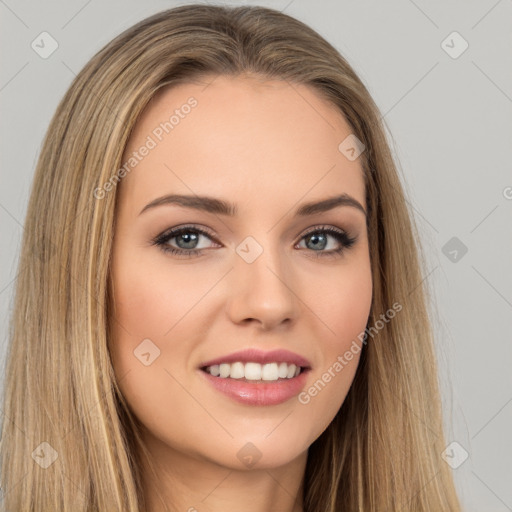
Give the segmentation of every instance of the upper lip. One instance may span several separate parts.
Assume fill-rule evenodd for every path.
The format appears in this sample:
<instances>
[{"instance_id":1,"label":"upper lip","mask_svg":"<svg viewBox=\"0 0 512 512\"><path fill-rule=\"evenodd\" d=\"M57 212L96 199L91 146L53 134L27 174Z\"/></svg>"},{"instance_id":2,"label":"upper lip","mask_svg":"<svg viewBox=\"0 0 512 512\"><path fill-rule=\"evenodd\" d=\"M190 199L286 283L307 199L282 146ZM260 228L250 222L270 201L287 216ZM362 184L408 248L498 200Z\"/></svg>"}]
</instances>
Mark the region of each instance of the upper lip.
<instances>
[{"instance_id":1,"label":"upper lip","mask_svg":"<svg viewBox=\"0 0 512 512\"><path fill-rule=\"evenodd\" d=\"M305 358L288 350L283 349L279 349L268 351L263 351L259 349L245 349L210 360L204 362L199 365L200 368L224 363L228 363L243 362L241 363L253 362L262 364L276 362L292 363L303 368L310 368L311 366L310 362Z\"/></svg>"}]
</instances>

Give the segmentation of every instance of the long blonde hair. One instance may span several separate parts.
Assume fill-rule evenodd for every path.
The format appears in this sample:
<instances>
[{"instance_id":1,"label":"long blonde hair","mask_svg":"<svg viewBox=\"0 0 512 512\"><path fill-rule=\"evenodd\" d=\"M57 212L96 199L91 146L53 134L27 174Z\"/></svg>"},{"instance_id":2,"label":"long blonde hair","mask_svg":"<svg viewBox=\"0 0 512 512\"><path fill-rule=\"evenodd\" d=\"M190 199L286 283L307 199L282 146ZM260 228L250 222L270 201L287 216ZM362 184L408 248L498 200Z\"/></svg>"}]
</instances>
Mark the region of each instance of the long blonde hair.
<instances>
[{"instance_id":1,"label":"long blonde hair","mask_svg":"<svg viewBox=\"0 0 512 512\"><path fill-rule=\"evenodd\" d=\"M108 349L112 312L110 262L116 207L115 189L100 200L92 192L107 182L121 165L122 154L139 115L160 88L206 76L254 73L262 77L309 85L340 111L365 147L361 157L367 194L368 226L374 293L368 327L374 326L393 303L401 303L402 310L364 344L355 378L344 403L328 428L309 448L303 495L304 512L460 511L449 466L440 458L445 445L427 291L421 280L424 261L417 233L390 150L379 111L363 83L336 49L305 24L276 10L255 6L228 7L205 5L186 5L158 13L129 28L100 50L77 76L57 108L46 135L35 172L25 224L11 323L4 391L1 447L1 481L5 511L143 511L144 507L139 456L145 452L139 436L139 423L130 413L116 383Z\"/></svg>"}]
</instances>

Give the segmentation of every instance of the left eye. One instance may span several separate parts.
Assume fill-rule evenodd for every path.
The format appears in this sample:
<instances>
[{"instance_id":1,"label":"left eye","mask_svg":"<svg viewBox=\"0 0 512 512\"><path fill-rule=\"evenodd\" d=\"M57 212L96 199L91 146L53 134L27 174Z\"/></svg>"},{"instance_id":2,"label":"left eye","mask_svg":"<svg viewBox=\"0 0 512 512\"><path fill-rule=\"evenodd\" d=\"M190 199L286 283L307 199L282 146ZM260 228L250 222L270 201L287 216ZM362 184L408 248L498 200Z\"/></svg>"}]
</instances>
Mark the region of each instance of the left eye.
<instances>
[{"instance_id":1,"label":"left eye","mask_svg":"<svg viewBox=\"0 0 512 512\"><path fill-rule=\"evenodd\" d=\"M334 257L341 256L344 252L352 247L356 241L358 237L351 237L346 232L334 227L326 226L321 226L308 231L300 240L305 240L306 246L311 242L313 248L311 252L318 257ZM329 244L328 237L334 238L338 243L338 247L332 248L329 250L325 250Z\"/></svg>"},{"instance_id":2,"label":"left eye","mask_svg":"<svg viewBox=\"0 0 512 512\"><path fill-rule=\"evenodd\" d=\"M304 236L301 240L305 242L306 247L314 250L319 249L325 249L336 250L336 244L335 242L333 248L331 243L329 248L329 238L333 239L339 243L344 241L341 238L343 234L336 232L331 232L327 230L321 230L319 231L315 231ZM308 247L306 246L308 243L312 244Z\"/></svg>"}]
</instances>

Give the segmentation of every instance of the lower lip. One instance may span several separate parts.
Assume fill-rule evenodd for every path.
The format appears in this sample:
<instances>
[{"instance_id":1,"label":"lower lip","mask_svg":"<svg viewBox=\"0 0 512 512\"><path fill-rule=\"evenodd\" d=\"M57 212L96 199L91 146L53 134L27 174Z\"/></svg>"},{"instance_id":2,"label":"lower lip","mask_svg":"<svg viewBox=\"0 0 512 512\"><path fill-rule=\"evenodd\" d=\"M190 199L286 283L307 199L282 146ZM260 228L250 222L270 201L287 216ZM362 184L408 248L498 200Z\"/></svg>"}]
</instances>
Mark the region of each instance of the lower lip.
<instances>
[{"instance_id":1,"label":"lower lip","mask_svg":"<svg viewBox=\"0 0 512 512\"><path fill-rule=\"evenodd\" d=\"M255 381L254 383L236 379L215 377L208 373L202 370L198 370L215 389L238 402L243 404L261 406L276 405L285 402L290 399L299 394L305 385L309 370L304 370L297 376L290 379L285 379L274 381Z\"/></svg>"}]
</instances>

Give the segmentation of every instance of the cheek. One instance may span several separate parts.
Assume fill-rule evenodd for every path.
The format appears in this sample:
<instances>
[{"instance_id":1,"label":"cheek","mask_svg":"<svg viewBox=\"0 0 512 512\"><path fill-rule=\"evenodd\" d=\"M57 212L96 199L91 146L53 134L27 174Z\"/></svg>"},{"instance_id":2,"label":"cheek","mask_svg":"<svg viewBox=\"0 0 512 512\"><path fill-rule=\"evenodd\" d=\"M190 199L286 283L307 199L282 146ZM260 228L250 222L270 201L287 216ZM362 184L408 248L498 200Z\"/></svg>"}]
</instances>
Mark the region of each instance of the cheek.
<instances>
[{"instance_id":1,"label":"cheek","mask_svg":"<svg viewBox=\"0 0 512 512\"><path fill-rule=\"evenodd\" d=\"M325 279L317 281L318 286L310 295L314 305L311 309L319 320L318 325L319 363L312 373L302 394L297 398L310 414L319 419L312 437L319 435L330 423L343 403L353 381L360 358L363 335L367 325L372 299L372 281L369 263L357 267L349 266L341 271L336 279Z\"/></svg>"},{"instance_id":2,"label":"cheek","mask_svg":"<svg viewBox=\"0 0 512 512\"><path fill-rule=\"evenodd\" d=\"M169 266L159 262L133 258L125 251L126 258L114 260L112 279L114 287L113 300L116 306L116 316L114 320L110 350L119 387L131 410L142 422L150 432L160 432L164 438L170 431L176 444L186 443L190 432L184 425L202 425L204 410L192 400L179 383L186 381L186 367L183 363L187 360L190 343L191 323L187 315L212 284L206 279L191 279L191 275L176 266L171 274ZM182 417L171 412L177 410L186 411L191 422L184 422ZM145 354L149 354L145 361Z\"/></svg>"},{"instance_id":3,"label":"cheek","mask_svg":"<svg viewBox=\"0 0 512 512\"><path fill-rule=\"evenodd\" d=\"M348 265L336 273L326 274L317 278L314 287L310 287L308 293L312 311L324 326L325 335L321 337L325 342L326 353L332 350L341 350L362 332L366 326L371 307L373 289L370 265L368 260L363 259L360 264Z\"/></svg>"},{"instance_id":4,"label":"cheek","mask_svg":"<svg viewBox=\"0 0 512 512\"><path fill-rule=\"evenodd\" d=\"M183 266L169 264L165 257L158 255L138 256L136 251L128 247L118 251L124 257L113 256L112 277L114 291L112 299L115 304L115 316L112 320L112 339L108 342L116 375L124 394L135 410L145 410L141 417L151 416L151 411L161 409L163 397L169 398L171 389L180 395L179 385L164 371L168 369L178 377L186 372L188 359L198 333L205 329L206 315L201 315L202 299L219 277L209 269L197 265L192 273Z\"/></svg>"},{"instance_id":5,"label":"cheek","mask_svg":"<svg viewBox=\"0 0 512 512\"><path fill-rule=\"evenodd\" d=\"M128 258L118 262L113 273L114 293L113 299L116 305L116 319L120 326L125 328L125 332L119 332L121 338L128 331L133 339L139 339L149 338L162 339L201 299L211 286L212 276L198 267L193 273L185 271L178 265L171 266L163 257L145 261L142 257L135 261Z\"/></svg>"},{"instance_id":6,"label":"cheek","mask_svg":"<svg viewBox=\"0 0 512 512\"><path fill-rule=\"evenodd\" d=\"M331 336L326 338L335 345L339 345L342 349L346 343L365 329L370 311L372 298L372 289L371 280L363 276L359 279L355 278L348 279L334 291L331 296L333 298L324 304L324 314L328 325L331 329Z\"/></svg>"}]
</instances>

